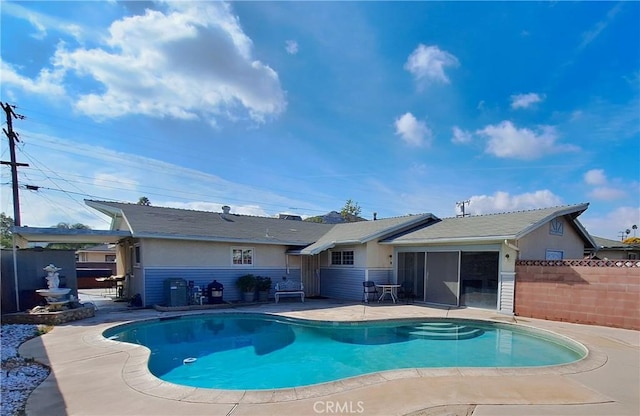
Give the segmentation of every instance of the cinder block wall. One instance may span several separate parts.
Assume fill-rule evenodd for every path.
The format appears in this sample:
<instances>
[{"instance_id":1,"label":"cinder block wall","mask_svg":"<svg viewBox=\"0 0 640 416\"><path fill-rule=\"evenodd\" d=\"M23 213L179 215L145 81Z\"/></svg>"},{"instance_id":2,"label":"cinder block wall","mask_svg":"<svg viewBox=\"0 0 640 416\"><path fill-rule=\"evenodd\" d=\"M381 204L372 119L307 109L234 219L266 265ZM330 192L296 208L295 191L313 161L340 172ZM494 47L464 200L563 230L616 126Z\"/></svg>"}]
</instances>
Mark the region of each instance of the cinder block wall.
<instances>
[{"instance_id":1,"label":"cinder block wall","mask_svg":"<svg viewBox=\"0 0 640 416\"><path fill-rule=\"evenodd\" d=\"M640 330L640 261L628 261L616 262L575 260L558 262L534 261L519 261L516 265L515 314L521 316L577 323L598 325Z\"/></svg>"}]
</instances>

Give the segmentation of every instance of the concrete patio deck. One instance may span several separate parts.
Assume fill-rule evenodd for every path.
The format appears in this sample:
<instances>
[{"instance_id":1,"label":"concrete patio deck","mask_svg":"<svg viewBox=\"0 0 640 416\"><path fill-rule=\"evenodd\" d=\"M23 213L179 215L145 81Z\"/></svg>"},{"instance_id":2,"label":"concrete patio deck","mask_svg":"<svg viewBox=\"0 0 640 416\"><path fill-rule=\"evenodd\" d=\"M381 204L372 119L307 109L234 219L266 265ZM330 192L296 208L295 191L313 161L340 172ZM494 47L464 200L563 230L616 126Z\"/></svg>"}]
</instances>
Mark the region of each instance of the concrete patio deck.
<instances>
[{"instance_id":1,"label":"concrete patio deck","mask_svg":"<svg viewBox=\"0 0 640 416\"><path fill-rule=\"evenodd\" d=\"M223 310L176 312L160 312L150 309L130 311L122 304L100 303L95 317L56 327L51 332L22 344L20 351L21 356L31 357L51 367L52 374L31 394L25 410L30 416L81 415L286 415L351 414L374 415L602 415L637 416L640 412L640 335L638 331L563 323L507 316L488 311L469 309L440 309L420 305L382 304L365 305L327 300L310 300L304 303L288 301ZM309 319L351 321L415 317L448 317L493 320L549 330L581 342L590 350L589 356L580 362L563 366L532 369L418 369L389 371L304 388L254 391L232 391L190 388L166 383L151 375L146 366L148 352L145 348L104 339L100 334L108 327L129 321L188 314L221 313L227 311L265 312Z\"/></svg>"}]
</instances>

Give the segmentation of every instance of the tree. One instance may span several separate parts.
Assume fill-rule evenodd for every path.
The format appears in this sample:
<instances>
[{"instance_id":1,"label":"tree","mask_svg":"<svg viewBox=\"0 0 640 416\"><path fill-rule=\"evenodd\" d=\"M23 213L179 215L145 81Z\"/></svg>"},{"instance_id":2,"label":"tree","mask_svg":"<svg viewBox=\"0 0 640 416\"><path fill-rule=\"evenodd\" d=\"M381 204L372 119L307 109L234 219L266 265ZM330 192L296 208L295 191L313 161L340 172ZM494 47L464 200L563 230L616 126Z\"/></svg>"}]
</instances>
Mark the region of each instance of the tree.
<instances>
[{"instance_id":1,"label":"tree","mask_svg":"<svg viewBox=\"0 0 640 416\"><path fill-rule=\"evenodd\" d=\"M140 197L137 203L137 205L150 206L151 206L151 202L150 201L146 196L141 196L143 197Z\"/></svg>"},{"instance_id":2,"label":"tree","mask_svg":"<svg viewBox=\"0 0 640 416\"><path fill-rule=\"evenodd\" d=\"M97 245L93 243L49 243L46 248L55 249L76 250L95 245ZM80 223L71 224L64 222L60 222L53 228L57 228L69 230L89 230L92 228L90 226Z\"/></svg>"},{"instance_id":3,"label":"tree","mask_svg":"<svg viewBox=\"0 0 640 416\"><path fill-rule=\"evenodd\" d=\"M340 212L341 216L348 222L354 222L359 221L359 217L361 213L361 209L357 202L355 202L350 199L348 199L343 207Z\"/></svg>"},{"instance_id":4,"label":"tree","mask_svg":"<svg viewBox=\"0 0 640 416\"><path fill-rule=\"evenodd\" d=\"M309 222L319 223L323 223L323 216L315 216L313 217L309 217L305 219L304 220L304 221Z\"/></svg>"},{"instance_id":5,"label":"tree","mask_svg":"<svg viewBox=\"0 0 640 416\"><path fill-rule=\"evenodd\" d=\"M68 229L91 229L91 227L87 225L79 223L73 224L66 223L64 222L59 222L55 227L55 228Z\"/></svg>"},{"instance_id":6,"label":"tree","mask_svg":"<svg viewBox=\"0 0 640 416\"><path fill-rule=\"evenodd\" d=\"M640 237L629 237L622 241L622 243L632 245L640 245Z\"/></svg>"},{"instance_id":7,"label":"tree","mask_svg":"<svg viewBox=\"0 0 640 416\"><path fill-rule=\"evenodd\" d=\"M13 243L12 238L12 234L10 230L11 227L14 226L14 220L3 212L0 215L0 229L1 237L0 246L4 248L11 248Z\"/></svg>"}]
</instances>

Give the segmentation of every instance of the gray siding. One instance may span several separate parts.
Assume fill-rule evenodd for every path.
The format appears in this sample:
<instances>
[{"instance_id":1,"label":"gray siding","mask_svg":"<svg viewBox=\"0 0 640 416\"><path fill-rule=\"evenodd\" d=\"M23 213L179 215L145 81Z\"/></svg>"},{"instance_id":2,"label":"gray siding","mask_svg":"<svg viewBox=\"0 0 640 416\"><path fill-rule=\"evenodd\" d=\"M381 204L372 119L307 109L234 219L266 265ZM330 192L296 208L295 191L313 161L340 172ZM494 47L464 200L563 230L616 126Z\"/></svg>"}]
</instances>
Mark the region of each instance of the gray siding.
<instances>
[{"instance_id":1,"label":"gray siding","mask_svg":"<svg viewBox=\"0 0 640 416\"><path fill-rule=\"evenodd\" d=\"M207 285L215 280L224 285L223 300L228 301L233 301L240 300L241 295L235 284L236 280L241 276L249 273L259 276L271 277L272 281L272 286L285 276L289 279L294 280L300 280L300 269L290 269L288 276L285 268L279 269L264 269L254 268L240 269L236 268L230 269L192 268L185 269L181 268L145 268L145 300L146 306L165 303L164 286L165 279L172 278L181 278L187 281L193 280L194 284L206 290Z\"/></svg>"},{"instance_id":2,"label":"gray siding","mask_svg":"<svg viewBox=\"0 0 640 416\"><path fill-rule=\"evenodd\" d=\"M396 283L392 281L393 277L393 270L391 269L385 270L378 269L374 270L369 270L368 275L368 279L378 284L389 283Z\"/></svg>"},{"instance_id":3,"label":"gray siding","mask_svg":"<svg viewBox=\"0 0 640 416\"><path fill-rule=\"evenodd\" d=\"M321 295L327 297L337 299L351 300L358 301L362 300L363 291L363 287L362 283L365 279L365 268L322 268L320 273L321 277Z\"/></svg>"}]
</instances>

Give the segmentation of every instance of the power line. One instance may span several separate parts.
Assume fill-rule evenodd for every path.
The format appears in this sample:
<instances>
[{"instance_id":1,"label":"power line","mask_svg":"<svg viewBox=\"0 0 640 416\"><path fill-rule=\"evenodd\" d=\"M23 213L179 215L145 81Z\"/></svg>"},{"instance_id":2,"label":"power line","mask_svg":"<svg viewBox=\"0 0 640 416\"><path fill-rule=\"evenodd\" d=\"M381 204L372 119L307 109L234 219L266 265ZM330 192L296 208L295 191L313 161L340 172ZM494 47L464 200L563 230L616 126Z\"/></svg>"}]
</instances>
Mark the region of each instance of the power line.
<instances>
[{"instance_id":1,"label":"power line","mask_svg":"<svg viewBox=\"0 0 640 416\"><path fill-rule=\"evenodd\" d=\"M321 192L300 192L300 188L278 189L271 184L267 187L256 187L250 184L245 185L269 194L282 193L281 204L273 204L265 203L263 199L259 201L236 198L230 198L222 193L215 197L220 200L211 200L211 194L204 194L164 188L146 186L141 189L158 189L167 191L174 194L143 192L153 195L184 199L189 200L184 195L203 197L205 202L224 203L237 201L239 203L257 204L261 206L288 210L293 205L298 206L299 202L293 202L292 198L311 199L320 200L327 197ZM115 128L111 126L103 126L99 129L87 123L74 120L70 123L65 124L65 130L71 129L84 134L89 135L93 138L98 137L102 138L106 141L112 141L111 136L125 136L138 142L146 148L152 147L158 150L167 151L168 147L162 145L169 142L146 136L142 136L133 132ZM104 159L88 153L78 151L80 146L66 145L54 140L55 135L49 138L45 135L41 137L40 133L34 132L37 136L38 143L29 142L28 144L67 153L80 155L84 158ZM43 115L44 120L37 120L38 116L29 118L29 122L45 125L61 125L61 121L65 120L64 116L53 115L31 109L21 108L32 113ZM144 169L159 171L166 173L168 165L173 163L158 161L158 164L145 161ZM137 169L141 168L140 163L136 163L121 155L118 164L125 166L130 166ZM374 203L359 200L360 205L364 208L370 207L371 211L378 211L383 208L378 202ZM205 159L211 163L211 155L205 152L199 152L195 154L188 155L189 159ZM276 178L295 178L300 179L301 175L277 175ZM328 210L306 208L305 211L322 213ZM375 176L375 172L368 172L362 174ZM42 145L43 141L53 144L53 146ZM175 155L177 148L171 148L171 153ZM118 158L114 151L113 159ZM278 183L282 181L275 180L271 183ZM111 183L126 183L113 181ZM182 152L181 156L188 156ZM210 175L204 171L200 173ZM100 186L93 183L92 186ZM104 184L102 188L108 188ZM310 190L314 188L302 188ZM70 117L65 119L71 121ZM317 206L318 202L312 204ZM120 190L121 188L111 187ZM72 181L66 180L70 184ZM175 196L179 194L184 196ZM84 183L80 181L76 183Z\"/></svg>"}]
</instances>

